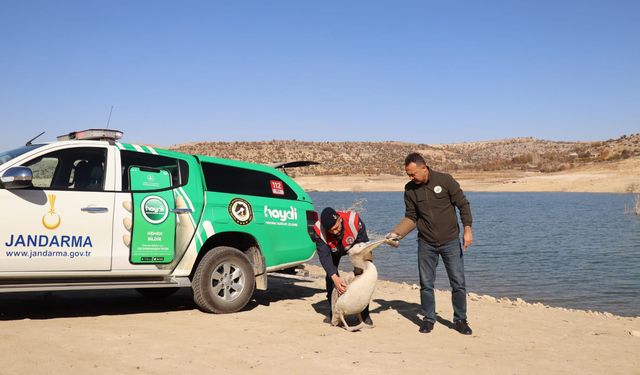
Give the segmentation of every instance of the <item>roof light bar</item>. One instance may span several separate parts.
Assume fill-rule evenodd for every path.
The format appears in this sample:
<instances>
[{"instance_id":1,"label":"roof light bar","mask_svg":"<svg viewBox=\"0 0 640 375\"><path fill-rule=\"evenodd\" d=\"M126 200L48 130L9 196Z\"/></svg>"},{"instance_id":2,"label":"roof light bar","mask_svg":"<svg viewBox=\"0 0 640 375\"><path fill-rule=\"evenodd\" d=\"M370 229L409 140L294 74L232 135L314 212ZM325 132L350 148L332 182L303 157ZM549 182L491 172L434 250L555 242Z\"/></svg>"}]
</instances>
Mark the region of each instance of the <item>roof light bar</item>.
<instances>
[{"instance_id":1,"label":"roof light bar","mask_svg":"<svg viewBox=\"0 0 640 375\"><path fill-rule=\"evenodd\" d=\"M72 132L68 134L59 136L57 138L58 141L76 140L98 140L115 141L119 139L123 136L123 132L117 130L103 129L88 129L80 131Z\"/></svg>"}]
</instances>

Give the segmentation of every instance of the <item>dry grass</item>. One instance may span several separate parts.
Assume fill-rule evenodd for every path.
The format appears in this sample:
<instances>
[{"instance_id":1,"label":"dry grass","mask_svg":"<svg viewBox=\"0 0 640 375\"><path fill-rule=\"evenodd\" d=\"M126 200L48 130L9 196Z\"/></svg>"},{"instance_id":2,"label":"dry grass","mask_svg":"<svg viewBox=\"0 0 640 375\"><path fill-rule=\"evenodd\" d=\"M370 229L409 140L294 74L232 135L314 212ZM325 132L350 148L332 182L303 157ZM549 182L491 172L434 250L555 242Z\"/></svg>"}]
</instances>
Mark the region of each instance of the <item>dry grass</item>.
<instances>
[{"instance_id":1,"label":"dry grass","mask_svg":"<svg viewBox=\"0 0 640 375\"><path fill-rule=\"evenodd\" d=\"M299 160L313 160L321 163L320 165L292 170L293 176L349 175L353 174L376 175L386 174L395 175L404 175L403 160L408 153L418 151L425 156L429 164L437 170L474 172L518 171L555 172L570 169L582 165L612 162L640 156L640 133L600 142L561 142L536 139L531 137L452 144L423 144L391 141L381 142L313 142L290 140L278 140L255 142L198 142L172 146L174 150L192 154L201 154L259 163L268 163Z\"/></svg>"},{"instance_id":2,"label":"dry grass","mask_svg":"<svg viewBox=\"0 0 640 375\"><path fill-rule=\"evenodd\" d=\"M625 214L634 214L638 216L640 216L640 194L636 194L634 198L634 202L632 206L630 207L626 205L625 206Z\"/></svg>"}]
</instances>

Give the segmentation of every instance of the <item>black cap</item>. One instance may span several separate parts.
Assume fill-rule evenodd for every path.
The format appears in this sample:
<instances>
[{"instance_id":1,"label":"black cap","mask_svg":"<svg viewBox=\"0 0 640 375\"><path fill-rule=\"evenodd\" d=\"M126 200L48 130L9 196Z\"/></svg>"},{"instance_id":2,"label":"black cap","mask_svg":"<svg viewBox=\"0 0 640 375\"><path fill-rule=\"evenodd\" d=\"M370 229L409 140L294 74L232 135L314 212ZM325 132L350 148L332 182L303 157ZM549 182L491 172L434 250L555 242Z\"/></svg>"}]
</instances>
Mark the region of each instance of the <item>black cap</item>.
<instances>
[{"instance_id":1,"label":"black cap","mask_svg":"<svg viewBox=\"0 0 640 375\"><path fill-rule=\"evenodd\" d=\"M337 213L334 209L330 207L327 207L322 211L320 221L323 228L328 230L329 229L333 227L337 221L339 217Z\"/></svg>"}]
</instances>

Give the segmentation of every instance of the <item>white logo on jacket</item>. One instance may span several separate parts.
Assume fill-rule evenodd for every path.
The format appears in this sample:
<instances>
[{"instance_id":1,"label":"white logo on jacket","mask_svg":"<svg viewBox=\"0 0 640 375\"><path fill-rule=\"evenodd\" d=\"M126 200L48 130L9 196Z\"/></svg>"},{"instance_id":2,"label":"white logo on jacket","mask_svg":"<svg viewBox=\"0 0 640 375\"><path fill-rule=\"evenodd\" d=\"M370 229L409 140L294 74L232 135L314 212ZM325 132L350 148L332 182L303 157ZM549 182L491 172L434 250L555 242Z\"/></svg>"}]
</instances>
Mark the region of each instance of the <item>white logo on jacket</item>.
<instances>
[{"instance_id":1,"label":"white logo on jacket","mask_svg":"<svg viewBox=\"0 0 640 375\"><path fill-rule=\"evenodd\" d=\"M441 193L442 191L442 187L438 185L439 186L435 186L434 188L434 192L437 194Z\"/></svg>"}]
</instances>

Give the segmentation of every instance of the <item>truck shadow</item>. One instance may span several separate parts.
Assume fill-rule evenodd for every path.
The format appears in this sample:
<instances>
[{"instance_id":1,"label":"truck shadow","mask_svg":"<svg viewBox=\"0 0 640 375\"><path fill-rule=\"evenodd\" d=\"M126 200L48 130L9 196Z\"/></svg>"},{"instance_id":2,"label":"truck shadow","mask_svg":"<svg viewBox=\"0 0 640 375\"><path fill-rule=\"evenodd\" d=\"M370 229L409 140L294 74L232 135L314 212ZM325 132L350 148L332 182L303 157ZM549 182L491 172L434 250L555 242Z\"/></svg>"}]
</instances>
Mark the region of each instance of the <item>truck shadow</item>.
<instances>
[{"instance_id":1,"label":"truck shadow","mask_svg":"<svg viewBox=\"0 0 640 375\"><path fill-rule=\"evenodd\" d=\"M194 303L191 288L183 288L172 295L164 298L151 298L143 296L136 291L128 289L112 290L67 291L51 292L33 292L0 294L0 321L20 320L25 319L43 320L60 318L89 317L107 315L122 315L148 313L160 313L193 310L198 310L198 306ZM261 305L267 306L273 303L285 300L302 299L312 296L323 290L303 285L298 285L299 281L294 282L287 280L269 278L269 290L265 291L256 290L252 298L242 311L249 311Z\"/></svg>"},{"instance_id":2,"label":"truck shadow","mask_svg":"<svg viewBox=\"0 0 640 375\"><path fill-rule=\"evenodd\" d=\"M56 292L36 292L14 293L0 295L0 320L40 319L44 320L49 319L75 317L85 317L105 315L119 315L187 310L198 309L193 301L190 288L183 288L170 297L154 299L143 296L134 290L125 289L119 290L60 291Z\"/></svg>"},{"instance_id":3,"label":"truck shadow","mask_svg":"<svg viewBox=\"0 0 640 375\"><path fill-rule=\"evenodd\" d=\"M269 277L268 282L268 290L264 291L260 290L256 290L252 301L250 301L245 309L252 309L259 305L268 306L272 303L287 300L301 300L313 296L318 293L324 292L326 291L306 284L311 284L311 282L302 281L298 280L284 279L276 277Z\"/></svg>"}]
</instances>

